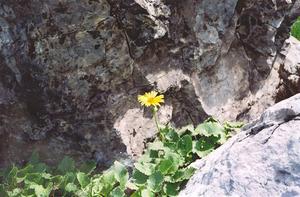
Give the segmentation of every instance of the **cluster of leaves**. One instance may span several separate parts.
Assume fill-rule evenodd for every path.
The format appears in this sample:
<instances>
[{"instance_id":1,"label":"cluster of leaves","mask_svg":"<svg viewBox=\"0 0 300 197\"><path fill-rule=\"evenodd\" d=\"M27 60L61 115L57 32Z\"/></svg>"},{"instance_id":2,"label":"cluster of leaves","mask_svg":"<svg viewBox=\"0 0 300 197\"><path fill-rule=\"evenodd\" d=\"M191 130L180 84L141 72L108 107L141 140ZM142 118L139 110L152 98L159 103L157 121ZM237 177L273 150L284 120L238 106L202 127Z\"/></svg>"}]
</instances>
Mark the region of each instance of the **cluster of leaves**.
<instances>
[{"instance_id":1,"label":"cluster of leaves","mask_svg":"<svg viewBox=\"0 0 300 197\"><path fill-rule=\"evenodd\" d=\"M82 165L77 169L76 169L74 160L68 157L64 158L57 167L56 169L52 169L44 163L39 161L39 157L37 153L33 153L30 160L26 166L20 169L15 166L13 166L0 172L0 177L3 183L0 186L0 197L17 197L21 196L32 197L39 196L37 197L60 196L68 196L68 194L80 191L83 187L84 189L91 179L89 177L96 167L96 163L91 161L86 163Z\"/></svg>"},{"instance_id":2,"label":"cluster of leaves","mask_svg":"<svg viewBox=\"0 0 300 197\"><path fill-rule=\"evenodd\" d=\"M223 125L213 119L210 119L195 128L192 126L188 126L180 130L176 130L168 126L161 130L160 134L154 142L149 143L147 149L135 164L131 174L125 166L117 162L109 169L100 174L93 173L96 167L95 163L89 162L76 169L75 163L72 159L67 157L63 159L56 169L51 169L45 164L39 162L37 156L34 154L27 165L20 169L15 166L1 173L0 177L3 183L0 186L0 196L6 197L31 196L45 197L52 196L69 196L92 197L96 196L113 197L120 197L129 196L133 197L176 196L180 189L193 174L195 169L189 166L196 159L204 157L227 140L230 137L233 130L242 126L241 124L231 124L227 123Z\"/></svg>"},{"instance_id":3,"label":"cluster of leaves","mask_svg":"<svg viewBox=\"0 0 300 197\"><path fill-rule=\"evenodd\" d=\"M293 36L299 40L300 40L300 17L298 17L297 21L293 24L291 28L291 32L292 36Z\"/></svg>"}]
</instances>

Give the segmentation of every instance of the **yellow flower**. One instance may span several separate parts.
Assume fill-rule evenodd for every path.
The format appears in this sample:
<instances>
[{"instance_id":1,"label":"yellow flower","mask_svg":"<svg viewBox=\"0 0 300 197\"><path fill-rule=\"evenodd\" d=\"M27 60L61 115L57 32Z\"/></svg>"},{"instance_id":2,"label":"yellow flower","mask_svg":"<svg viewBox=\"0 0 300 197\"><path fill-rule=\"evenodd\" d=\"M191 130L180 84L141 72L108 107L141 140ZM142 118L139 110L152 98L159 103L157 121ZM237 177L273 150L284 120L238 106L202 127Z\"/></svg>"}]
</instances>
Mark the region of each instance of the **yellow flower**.
<instances>
[{"instance_id":1,"label":"yellow flower","mask_svg":"<svg viewBox=\"0 0 300 197\"><path fill-rule=\"evenodd\" d=\"M157 107L155 106L160 106L160 103L164 103L164 95L157 95L159 94L155 91L150 91L152 92L148 92L143 95L139 95L138 97L138 101L142 104L140 105L145 105L147 107L152 106Z\"/></svg>"}]
</instances>

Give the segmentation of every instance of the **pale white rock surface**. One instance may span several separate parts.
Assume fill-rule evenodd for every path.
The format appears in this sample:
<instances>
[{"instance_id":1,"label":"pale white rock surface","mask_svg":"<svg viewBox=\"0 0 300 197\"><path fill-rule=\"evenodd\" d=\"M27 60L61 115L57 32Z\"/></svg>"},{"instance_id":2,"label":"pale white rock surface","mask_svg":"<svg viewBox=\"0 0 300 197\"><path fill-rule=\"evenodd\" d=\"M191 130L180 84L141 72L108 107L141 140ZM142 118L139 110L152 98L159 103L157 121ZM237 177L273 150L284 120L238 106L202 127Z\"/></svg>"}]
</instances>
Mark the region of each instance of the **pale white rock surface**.
<instances>
[{"instance_id":1,"label":"pale white rock surface","mask_svg":"<svg viewBox=\"0 0 300 197\"><path fill-rule=\"evenodd\" d=\"M251 124L246 126L244 130L207 157L192 164L198 170L194 176L190 179L184 190L180 193L179 197L192 197L203 196L207 197L216 196L271 197L278 196L285 197L300 196L300 93L294 96L277 104L266 110L258 120Z\"/></svg>"},{"instance_id":2,"label":"pale white rock surface","mask_svg":"<svg viewBox=\"0 0 300 197\"><path fill-rule=\"evenodd\" d=\"M157 132L156 126L154 120L151 115L144 117L144 113L142 109L138 108L128 110L123 117L116 121L114 127L120 132L120 136L124 144L126 145L127 153L131 155L135 158L141 155L144 149L146 144L146 140L153 137ZM163 106L160 110L158 116L160 120L160 124L165 124L170 121L172 112L172 107L167 105Z\"/></svg>"}]
</instances>

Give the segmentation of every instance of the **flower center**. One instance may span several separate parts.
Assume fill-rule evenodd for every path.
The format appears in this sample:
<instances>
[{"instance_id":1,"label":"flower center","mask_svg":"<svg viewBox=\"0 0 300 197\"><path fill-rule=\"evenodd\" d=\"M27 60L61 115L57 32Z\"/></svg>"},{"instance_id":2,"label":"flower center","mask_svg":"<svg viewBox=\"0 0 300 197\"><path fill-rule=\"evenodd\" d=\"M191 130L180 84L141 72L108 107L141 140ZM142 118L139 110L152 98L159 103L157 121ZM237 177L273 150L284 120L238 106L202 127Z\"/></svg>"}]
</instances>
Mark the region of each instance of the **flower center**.
<instances>
[{"instance_id":1,"label":"flower center","mask_svg":"<svg viewBox=\"0 0 300 197\"><path fill-rule=\"evenodd\" d=\"M147 99L148 104L149 103L153 103L154 102L154 98L151 97Z\"/></svg>"}]
</instances>

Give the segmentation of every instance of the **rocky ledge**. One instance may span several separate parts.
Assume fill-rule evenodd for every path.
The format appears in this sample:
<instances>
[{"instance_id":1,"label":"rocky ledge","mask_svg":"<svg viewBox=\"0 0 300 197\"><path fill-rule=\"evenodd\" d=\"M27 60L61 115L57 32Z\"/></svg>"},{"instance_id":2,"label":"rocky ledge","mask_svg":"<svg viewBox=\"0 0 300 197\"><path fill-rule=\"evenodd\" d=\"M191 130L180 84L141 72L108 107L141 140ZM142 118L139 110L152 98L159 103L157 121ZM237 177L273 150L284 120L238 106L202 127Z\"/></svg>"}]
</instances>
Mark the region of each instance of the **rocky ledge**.
<instances>
[{"instance_id":1,"label":"rocky ledge","mask_svg":"<svg viewBox=\"0 0 300 197\"><path fill-rule=\"evenodd\" d=\"M182 197L186 196L190 197L203 196L265 196L272 196L291 197L300 195L300 94L296 95L273 106L266 110L258 120L248 125L237 135L203 160L197 161L193 164L199 171L194 175L180 195Z\"/></svg>"}]
</instances>

